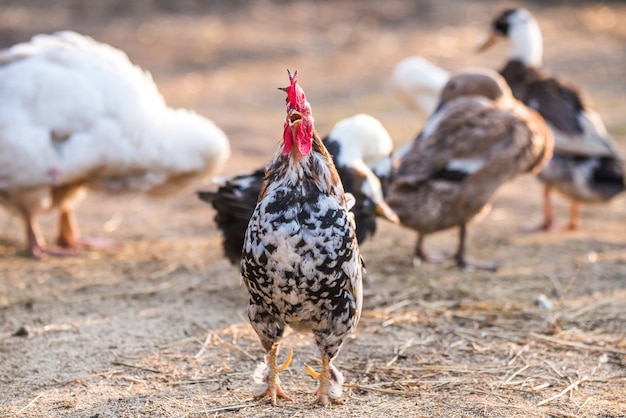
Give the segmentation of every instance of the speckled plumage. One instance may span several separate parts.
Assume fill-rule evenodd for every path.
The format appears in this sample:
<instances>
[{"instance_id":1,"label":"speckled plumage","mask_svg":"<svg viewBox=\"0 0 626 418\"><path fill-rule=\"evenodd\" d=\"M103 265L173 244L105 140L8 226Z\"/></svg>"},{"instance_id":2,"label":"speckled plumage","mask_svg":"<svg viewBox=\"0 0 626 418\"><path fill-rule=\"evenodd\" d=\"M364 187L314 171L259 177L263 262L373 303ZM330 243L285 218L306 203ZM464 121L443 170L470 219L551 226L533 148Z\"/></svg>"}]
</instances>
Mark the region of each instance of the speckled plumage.
<instances>
[{"instance_id":1,"label":"speckled plumage","mask_svg":"<svg viewBox=\"0 0 626 418\"><path fill-rule=\"evenodd\" d=\"M222 231L222 246L224 254L233 265L239 265L241 261L241 256L245 232L251 216L254 210L263 181L265 169L261 168L247 174L242 174L222 181L217 191L198 191L198 197L213 206L216 212L214 219L217 226Z\"/></svg>"},{"instance_id":2,"label":"speckled plumage","mask_svg":"<svg viewBox=\"0 0 626 418\"><path fill-rule=\"evenodd\" d=\"M359 114L339 121L323 141L334 162L345 191L351 193L355 199L355 204L350 210L355 216L357 240L360 244L375 233L377 217L381 216L393 222L397 222L384 202L383 189L391 171L391 156L393 144L389 134L379 121L369 115ZM259 169L254 172L216 181L220 184L216 191L201 191L197 194L202 200L212 204L216 212L215 221L223 236L223 252L231 262L239 266L245 232L257 202L263 181L265 169Z\"/></svg>"},{"instance_id":3,"label":"speckled plumage","mask_svg":"<svg viewBox=\"0 0 626 418\"><path fill-rule=\"evenodd\" d=\"M325 335L316 338L332 358L338 352L337 339L341 340L354 327L357 310L354 287L361 277L358 247L352 218L348 212L341 184L336 177L332 178L325 159L314 150L305 169L301 166L290 167L290 158L280 156L268 170L266 187L249 222L243 248L242 273L251 297L249 315L261 337L264 347L269 350L272 342L281 336L285 324L297 328L311 329ZM327 341L330 333L336 333L338 338ZM320 182L311 179L322 177Z\"/></svg>"},{"instance_id":4,"label":"speckled plumage","mask_svg":"<svg viewBox=\"0 0 626 418\"><path fill-rule=\"evenodd\" d=\"M323 382L321 376L317 402L324 404L339 397L341 389L326 387L340 381L340 373L329 363L336 357L345 338L355 328L360 315L362 295L361 284L363 266L356 238L354 220L348 209L348 203L340 180L331 158L316 133L312 131L310 154L301 155L306 146L297 142L285 156L284 143L278 150L267 170L257 205L251 218L245 236L241 265L243 281L249 293L248 317L268 354L270 377L276 352L286 326L302 331L311 331L322 356L324 373L324 360L327 365L325 372L330 381ZM276 370L276 389L271 394L272 382L268 382L270 395L275 404L276 393L281 394ZM290 105L288 101L288 119Z\"/></svg>"}]
</instances>

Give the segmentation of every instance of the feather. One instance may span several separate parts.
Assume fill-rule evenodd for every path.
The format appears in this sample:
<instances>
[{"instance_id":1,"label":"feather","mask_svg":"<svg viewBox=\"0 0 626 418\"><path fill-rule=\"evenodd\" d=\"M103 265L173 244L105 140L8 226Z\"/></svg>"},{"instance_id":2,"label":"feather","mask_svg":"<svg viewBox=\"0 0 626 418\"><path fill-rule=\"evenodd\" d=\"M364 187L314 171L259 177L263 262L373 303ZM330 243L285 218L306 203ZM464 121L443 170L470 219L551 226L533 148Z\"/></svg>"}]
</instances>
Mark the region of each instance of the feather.
<instances>
[{"instance_id":1,"label":"feather","mask_svg":"<svg viewBox=\"0 0 626 418\"><path fill-rule=\"evenodd\" d=\"M362 307L362 285L363 266L357 241L354 220L348 209L354 198L346 195L331 157L314 129L310 107L301 88L296 83L296 74L290 75L291 86L287 88L287 111L284 140L268 167L258 201L247 227L241 263L242 279L249 293L248 316L267 354L269 373L261 380L269 386L262 396L269 395L274 405L278 396L291 399L281 390L276 361L277 352L284 330L288 326L300 331L312 331L322 359L322 371L319 375L320 384L317 393L317 402L324 405L340 400L342 376L330 363L338 354L344 340L357 325ZM255 386L255 394L259 386L258 381Z\"/></svg>"},{"instance_id":2,"label":"feather","mask_svg":"<svg viewBox=\"0 0 626 418\"><path fill-rule=\"evenodd\" d=\"M576 229L579 223L578 206L580 201L599 202L609 200L625 189L624 162L613 139L606 129L600 117L590 106L579 89L545 73L541 68L543 49L542 35L537 21L528 10L519 8L506 10L495 18L492 27L492 39L505 38L510 40L509 60L500 72L508 82L516 98L538 111L548 124L553 132L555 145L553 158L539 174L539 179L545 184L544 201L544 219L536 229L550 229L553 224L550 193L554 188L570 198L572 207L568 229Z\"/></svg>"},{"instance_id":3,"label":"feather","mask_svg":"<svg viewBox=\"0 0 626 418\"><path fill-rule=\"evenodd\" d=\"M360 244L376 232L376 219L381 216L395 223L397 219L384 201L384 192L391 170L391 156L393 149L393 144L387 131L378 120L368 115L358 114L338 122L323 141L328 152L332 157L345 191L350 193L354 198L354 206L349 208L355 216L357 239ZM200 199L211 204L216 211L215 220L222 233L224 254L234 264L239 264L245 231L257 203L265 171L264 167L248 174L242 174L229 179L217 179L213 182L220 184L216 192L203 191L197 192Z\"/></svg>"},{"instance_id":4,"label":"feather","mask_svg":"<svg viewBox=\"0 0 626 418\"><path fill-rule=\"evenodd\" d=\"M149 73L132 64L124 52L74 32L67 31L48 35L42 34L0 52L0 98L4 111L0 113L0 191L9 196L1 202L8 206L25 207L20 197L20 190L39 189L43 193L51 193L58 188L68 193L57 193L53 206L67 206L65 201L76 195L70 188L85 187L114 194L124 192L144 192L158 197L177 191L216 172L225 163L230 151L227 136L213 122L189 110L168 108ZM46 207L34 203L24 209L31 217ZM65 240L75 240L77 231L69 231ZM29 242L30 250L44 243Z\"/></svg>"},{"instance_id":5,"label":"feather","mask_svg":"<svg viewBox=\"0 0 626 418\"><path fill-rule=\"evenodd\" d=\"M544 122L537 113L529 109L513 98L510 89L496 72L485 70L473 70L453 76L441 92L441 104L435 114L430 117L438 122L427 121L425 129L403 154L398 169L393 176L387 201L400 218L401 224L417 231L419 235L415 256L420 259L429 259L422 248L422 240L425 235L456 226L460 229L459 247L455 256L457 264L462 267L469 263L464 256L464 242L466 225L487 207L494 194L501 185L519 174L540 169L551 157L553 146L553 138ZM484 267L492 269L495 264L487 263Z\"/></svg>"}]
</instances>

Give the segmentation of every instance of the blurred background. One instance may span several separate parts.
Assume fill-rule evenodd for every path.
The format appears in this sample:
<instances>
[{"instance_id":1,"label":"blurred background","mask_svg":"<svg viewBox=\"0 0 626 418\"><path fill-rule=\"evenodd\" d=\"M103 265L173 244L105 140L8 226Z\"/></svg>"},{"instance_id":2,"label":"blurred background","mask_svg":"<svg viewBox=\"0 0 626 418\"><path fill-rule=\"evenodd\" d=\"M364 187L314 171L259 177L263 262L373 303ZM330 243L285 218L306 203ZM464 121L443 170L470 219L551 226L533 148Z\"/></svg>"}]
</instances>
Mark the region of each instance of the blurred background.
<instances>
[{"instance_id":1,"label":"blurred background","mask_svg":"<svg viewBox=\"0 0 626 418\"><path fill-rule=\"evenodd\" d=\"M286 83L286 68L299 71L301 82L312 104L318 131L324 136L339 119L360 112L370 113L382 121L398 146L411 140L419 130L423 119L406 110L392 94L389 78L395 64L408 55L419 54L450 71L476 64L498 69L504 63L507 47L504 43L482 54L474 54L474 47L496 13L506 7L520 5L529 8L539 21L544 35L544 64L547 69L584 89L620 143L626 133L626 120L623 102L626 85L626 27L619 24L626 15L626 6L623 2L573 1L542 1L530 2L390 0L384 1L232 1L96 0L87 2L78 0L47 1L28 0L24 1L0 1L0 48L27 40L36 33L72 29L126 51L133 62L151 72L170 106L191 108L213 120L227 132L233 144L233 163L227 169L226 175L254 167L258 156L265 160L271 156L281 131L283 97L275 88Z\"/></svg>"}]
</instances>

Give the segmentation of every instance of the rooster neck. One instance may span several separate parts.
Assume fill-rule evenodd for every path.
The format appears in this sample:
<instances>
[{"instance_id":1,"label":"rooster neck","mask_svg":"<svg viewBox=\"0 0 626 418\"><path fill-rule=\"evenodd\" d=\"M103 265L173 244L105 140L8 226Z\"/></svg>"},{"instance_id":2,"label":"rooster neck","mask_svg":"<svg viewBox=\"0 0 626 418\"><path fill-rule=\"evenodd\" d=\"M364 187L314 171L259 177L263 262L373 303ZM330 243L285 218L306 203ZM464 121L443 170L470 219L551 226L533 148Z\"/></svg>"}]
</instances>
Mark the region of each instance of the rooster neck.
<instances>
[{"instance_id":1,"label":"rooster neck","mask_svg":"<svg viewBox=\"0 0 626 418\"><path fill-rule=\"evenodd\" d=\"M267 170L264 183L258 199L262 199L268 189L279 183L281 187L291 187L295 193L303 194L311 190L317 190L324 194L337 196L345 202L344 190L337 171L333 161L318 135L314 132L312 140L312 149L308 155L290 154L283 156L279 150Z\"/></svg>"}]
</instances>

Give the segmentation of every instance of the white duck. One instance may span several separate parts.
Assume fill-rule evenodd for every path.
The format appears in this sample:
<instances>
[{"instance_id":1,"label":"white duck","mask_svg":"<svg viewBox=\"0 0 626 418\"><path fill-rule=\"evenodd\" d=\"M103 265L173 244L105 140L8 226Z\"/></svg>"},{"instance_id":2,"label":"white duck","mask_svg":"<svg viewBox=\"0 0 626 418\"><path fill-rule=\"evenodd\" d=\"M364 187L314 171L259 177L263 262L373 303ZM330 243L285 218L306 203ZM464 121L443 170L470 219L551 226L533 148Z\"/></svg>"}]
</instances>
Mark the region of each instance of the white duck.
<instances>
[{"instance_id":1,"label":"white duck","mask_svg":"<svg viewBox=\"0 0 626 418\"><path fill-rule=\"evenodd\" d=\"M409 56L396 64L391 76L391 81L395 92L398 98L409 108L415 111L425 118L429 117L434 111L439 102L440 93L450 76L449 72L441 68L420 56Z\"/></svg>"},{"instance_id":2,"label":"white duck","mask_svg":"<svg viewBox=\"0 0 626 418\"><path fill-rule=\"evenodd\" d=\"M93 189L112 193L127 192L143 192L153 195L163 195L175 191L196 180L215 173L229 156L230 150L228 138L214 123L190 111L168 108L150 75L131 63L124 52L80 34L66 31L48 35L37 35L28 42L0 51L0 102L3 110L0 114L0 204L22 217L26 226L28 254L40 259L47 254L60 255L72 252L67 250L83 245L74 215L74 208L85 189ZM47 248L35 219L39 212L56 207L60 211L58 243L64 249Z\"/></svg>"}]
</instances>

